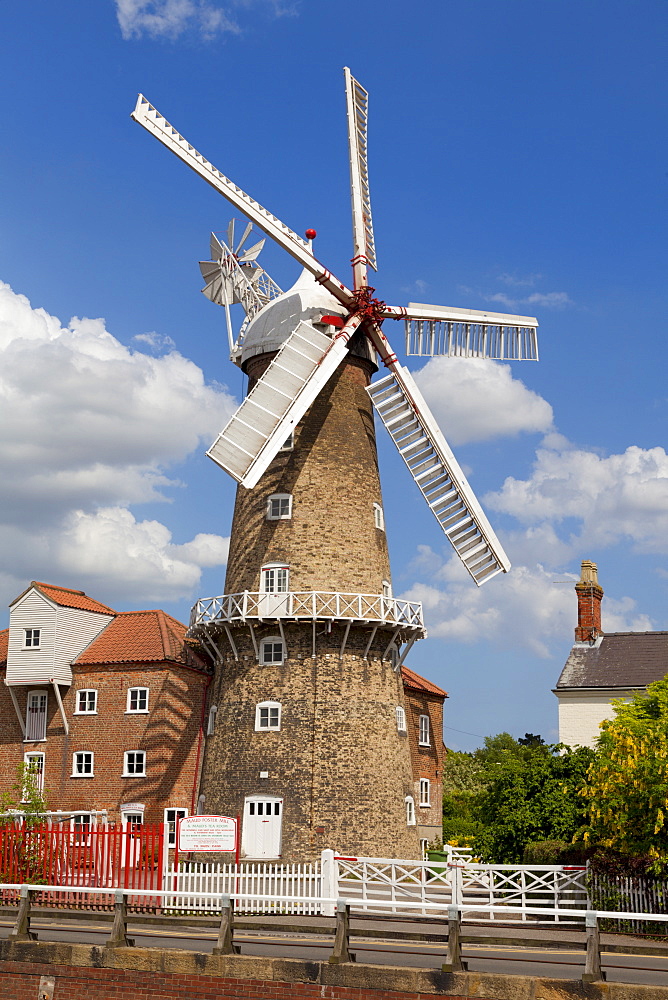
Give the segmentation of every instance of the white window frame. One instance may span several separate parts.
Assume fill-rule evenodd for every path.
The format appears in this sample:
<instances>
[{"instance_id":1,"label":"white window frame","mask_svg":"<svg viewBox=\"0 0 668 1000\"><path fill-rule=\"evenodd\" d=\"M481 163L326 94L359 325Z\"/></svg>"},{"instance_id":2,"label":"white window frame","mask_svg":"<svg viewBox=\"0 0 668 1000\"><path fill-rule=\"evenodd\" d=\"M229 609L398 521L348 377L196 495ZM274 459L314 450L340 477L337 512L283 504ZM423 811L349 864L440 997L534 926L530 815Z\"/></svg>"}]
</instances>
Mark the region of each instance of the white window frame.
<instances>
[{"instance_id":1,"label":"white window frame","mask_svg":"<svg viewBox=\"0 0 668 1000\"><path fill-rule=\"evenodd\" d=\"M41 648L41 632L43 631L40 627L24 628L24 638L23 649L37 649Z\"/></svg>"},{"instance_id":2,"label":"white window frame","mask_svg":"<svg viewBox=\"0 0 668 1000\"><path fill-rule=\"evenodd\" d=\"M76 704L73 714L80 715L90 715L97 714L97 706L98 694L97 689L79 689L75 692ZM88 695L94 695L92 708L88 707L87 708L89 700ZM81 696L86 696L84 700L85 707L81 708Z\"/></svg>"},{"instance_id":3,"label":"white window frame","mask_svg":"<svg viewBox=\"0 0 668 1000\"><path fill-rule=\"evenodd\" d=\"M419 804L421 808L427 807L431 807L430 796L430 780L426 778L420 778L419 785Z\"/></svg>"},{"instance_id":4,"label":"white window frame","mask_svg":"<svg viewBox=\"0 0 668 1000\"><path fill-rule=\"evenodd\" d=\"M122 777L138 778L139 777L146 777L146 751L142 750L124 751L124 765ZM134 767L137 764L136 755L142 755L143 771L129 771L129 755L135 755Z\"/></svg>"},{"instance_id":5,"label":"white window frame","mask_svg":"<svg viewBox=\"0 0 668 1000\"><path fill-rule=\"evenodd\" d=\"M261 592L264 594L281 594L289 592L289 565L284 563L269 563L262 566L261 571Z\"/></svg>"},{"instance_id":6,"label":"white window frame","mask_svg":"<svg viewBox=\"0 0 668 1000\"><path fill-rule=\"evenodd\" d=\"M292 495L284 493L277 493L269 496L267 500L266 520L272 520L292 519ZM273 507L277 508L274 513Z\"/></svg>"},{"instance_id":7,"label":"white window frame","mask_svg":"<svg viewBox=\"0 0 668 1000\"><path fill-rule=\"evenodd\" d=\"M285 441L279 449L281 451L293 450L294 446L294 429L288 436Z\"/></svg>"},{"instance_id":8,"label":"white window frame","mask_svg":"<svg viewBox=\"0 0 668 1000\"><path fill-rule=\"evenodd\" d=\"M405 797L406 819L406 826L416 826L416 821L415 804L412 796L408 795Z\"/></svg>"},{"instance_id":9,"label":"white window frame","mask_svg":"<svg viewBox=\"0 0 668 1000\"><path fill-rule=\"evenodd\" d=\"M430 719L429 715L423 714L419 716L419 738L418 745L424 747L431 747L431 734Z\"/></svg>"},{"instance_id":10,"label":"white window frame","mask_svg":"<svg viewBox=\"0 0 668 1000\"><path fill-rule=\"evenodd\" d=\"M93 828L93 814L83 812L72 815L70 819L70 829L72 833L72 843L76 846L89 846L91 842L91 831Z\"/></svg>"},{"instance_id":11,"label":"white window frame","mask_svg":"<svg viewBox=\"0 0 668 1000\"><path fill-rule=\"evenodd\" d=\"M264 701L256 705L255 724L255 731L272 732L279 732L281 728L282 707L280 703L273 701ZM277 725L271 725L272 710L274 710L277 717ZM267 724L263 725L261 719L263 709L267 714Z\"/></svg>"},{"instance_id":12,"label":"white window frame","mask_svg":"<svg viewBox=\"0 0 668 1000\"><path fill-rule=\"evenodd\" d=\"M28 692L26 706L26 731L25 742L45 742L47 737L48 709L48 690L44 689L35 689ZM44 710L39 712L43 719L43 736L32 737L28 735L31 730L29 722L31 700L35 695L40 698L44 697Z\"/></svg>"},{"instance_id":13,"label":"white window frame","mask_svg":"<svg viewBox=\"0 0 668 1000\"><path fill-rule=\"evenodd\" d=\"M128 688L127 699L126 714L149 714L149 688L144 686L137 686L135 687ZM133 692L145 692L145 708L132 708L131 705L132 696ZM137 697L138 704L141 699L140 694Z\"/></svg>"},{"instance_id":14,"label":"white window frame","mask_svg":"<svg viewBox=\"0 0 668 1000\"><path fill-rule=\"evenodd\" d=\"M420 846L420 850L422 855L423 860L427 860L427 853L429 842L428 838L421 838L419 842Z\"/></svg>"},{"instance_id":15,"label":"white window frame","mask_svg":"<svg viewBox=\"0 0 668 1000\"><path fill-rule=\"evenodd\" d=\"M375 528L381 530L385 530L384 516L384 512L382 506L374 501L373 506L374 518L374 522Z\"/></svg>"},{"instance_id":16,"label":"white window frame","mask_svg":"<svg viewBox=\"0 0 668 1000\"><path fill-rule=\"evenodd\" d=\"M406 717L405 709L401 706L396 706L395 710L397 730L399 732L407 732Z\"/></svg>"},{"instance_id":17,"label":"white window frame","mask_svg":"<svg viewBox=\"0 0 668 1000\"><path fill-rule=\"evenodd\" d=\"M260 644L260 656L259 661L261 665L268 666L275 666L282 665L285 661L286 657L285 652L285 645L280 634L263 638ZM281 660L273 658L276 651L272 650L272 659L265 659L265 647L271 644L272 646L280 645L281 649Z\"/></svg>"},{"instance_id":18,"label":"white window frame","mask_svg":"<svg viewBox=\"0 0 668 1000\"><path fill-rule=\"evenodd\" d=\"M29 751L24 754L24 764L26 768L29 768L33 762L40 762L36 772L37 776L36 789L39 794L43 794L44 790L45 752L40 751ZM26 802L25 789L22 795L22 801Z\"/></svg>"},{"instance_id":19,"label":"white window frame","mask_svg":"<svg viewBox=\"0 0 668 1000\"><path fill-rule=\"evenodd\" d=\"M392 587L391 582L387 580L382 580L382 595L383 599L390 600L392 599Z\"/></svg>"},{"instance_id":20,"label":"white window frame","mask_svg":"<svg viewBox=\"0 0 668 1000\"><path fill-rule=\"evenodd\" d=\"M71 778L90 778L94 777L94 753L90 751L78 751L73 753L72 773ZM85 768L87 764L90 764L90 770L84 770L78 768ZM90 758L89 762L86 758Z\"/></svg>"},{"instance_id":21,"label":"white window frame","mask_svg":"<svg viewBox=\"0 0 668 1000\"><path fill-rule=\"evenodd\" d=\"M183 807L169 807L164 809L164 824L168 827L167 846L173 848L176 846L176 828L178 819L182 819L188 817L188 809ZM173 814L171 819L169 813Z\"/></svg>"},{"instance_id":22,"label":"white window frame","mask_svg":"<svg viewBox=\"0 0 668 1000\"><path fill-rule=\"evenodd\" d=\"M210 736L214 733L215 727L218 708L216 705L212 705L209 710L207 725L206 735Z\"/></svg>"}]
</instances>

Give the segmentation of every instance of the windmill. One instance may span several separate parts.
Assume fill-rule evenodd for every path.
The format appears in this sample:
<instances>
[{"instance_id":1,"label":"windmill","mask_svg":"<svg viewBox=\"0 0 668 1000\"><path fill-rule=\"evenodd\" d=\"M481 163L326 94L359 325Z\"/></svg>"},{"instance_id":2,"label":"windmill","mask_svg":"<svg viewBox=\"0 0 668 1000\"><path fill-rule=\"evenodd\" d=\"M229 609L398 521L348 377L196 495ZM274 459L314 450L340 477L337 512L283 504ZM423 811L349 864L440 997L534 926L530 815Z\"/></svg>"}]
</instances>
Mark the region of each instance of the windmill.
<instances>
[{"instance_id":1,"label":"windmill","mask_svg":"<svg viewBox=\"0 0 668 1000\"><path fill-rule=\"evenodd\" d=\"M375 297L368 276L369 268L377 270L367 163L368 93L345 68L353 230L353 289L348 288L314 257L311 239L304 239L260 205L201 155L141 94L131 116L220 193L254 225L287 251L343 309L326 332L301 319L206 454L249 491L254 488L295 428L348 354L351 339L359 328L389 372L367 388L372 403L436 519L477 586L510 568L509 560L407 367L400 364L380 325L387 319L405 321L406 353L415 356L477 357L498 360L537 360L536 318L414 303L394 307ZM203 292L225 306L229 318L229 304L240 301L247 314L241 336L234 340L228 317L228 331L233 360L238 361L240 344L249 320L279 294L279 289L255 263L260 244L238 255L247 233L234 251L232 231L226 245L214 238L211 263L200 265L207 284Z\"/></svg>"}]
</instances>

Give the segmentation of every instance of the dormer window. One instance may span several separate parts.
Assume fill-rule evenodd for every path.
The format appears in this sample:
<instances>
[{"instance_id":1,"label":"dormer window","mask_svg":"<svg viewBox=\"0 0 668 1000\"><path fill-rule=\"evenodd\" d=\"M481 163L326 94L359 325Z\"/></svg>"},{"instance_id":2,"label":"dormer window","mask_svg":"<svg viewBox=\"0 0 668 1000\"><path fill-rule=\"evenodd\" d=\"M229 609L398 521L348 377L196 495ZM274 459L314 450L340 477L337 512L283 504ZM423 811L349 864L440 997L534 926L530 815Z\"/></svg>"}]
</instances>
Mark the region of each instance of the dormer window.
<instances>
[{"instance_id":1,"label":"dormer window","mask_svg":"<svg viewBox=\"0 0 668 1000\"><path fill-rule=\"evenodd\" d=\"M274 494L268 498L266 518L269 520L290 519L292 511L292 496L288 494Z\"/></svg>"},{"instance_id":2,"label":"dormer window","mask_svg":"<svg viewBox=\"0 0 668 1000\"><path fill-rule=\"evenodd\" d=\"M24 629L24 648L40 648L40 643L41 629L37 628Z\"/></svg>"}]
</instances>

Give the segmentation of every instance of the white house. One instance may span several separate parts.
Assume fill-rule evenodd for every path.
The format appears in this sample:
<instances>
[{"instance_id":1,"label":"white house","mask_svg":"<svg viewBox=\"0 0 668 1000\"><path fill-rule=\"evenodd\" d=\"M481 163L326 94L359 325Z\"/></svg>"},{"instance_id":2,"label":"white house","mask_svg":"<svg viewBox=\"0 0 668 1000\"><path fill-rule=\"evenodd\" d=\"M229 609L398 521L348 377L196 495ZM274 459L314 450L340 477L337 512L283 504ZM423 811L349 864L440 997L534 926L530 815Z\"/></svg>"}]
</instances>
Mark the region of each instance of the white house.
<instances>
[{"instance_id":1,"label":"white house","mask_svg":"<svg viewBox=\"0 0 668 1000\"><path fill-rule=\"evenodd\" d=\"M634 692L643 692L649 683L663 678L668 672L668 632L645 632L604 633L601 626L601 604L604 593L598 582L596 564L583 560L580 580L575 588L578 602L578 624L575 630L575 642L554 690L559 706L559 741L567 745L594 747L599 734L601 721L614 717L613 699L630 699Z\"/></svg>"}]
</instances>

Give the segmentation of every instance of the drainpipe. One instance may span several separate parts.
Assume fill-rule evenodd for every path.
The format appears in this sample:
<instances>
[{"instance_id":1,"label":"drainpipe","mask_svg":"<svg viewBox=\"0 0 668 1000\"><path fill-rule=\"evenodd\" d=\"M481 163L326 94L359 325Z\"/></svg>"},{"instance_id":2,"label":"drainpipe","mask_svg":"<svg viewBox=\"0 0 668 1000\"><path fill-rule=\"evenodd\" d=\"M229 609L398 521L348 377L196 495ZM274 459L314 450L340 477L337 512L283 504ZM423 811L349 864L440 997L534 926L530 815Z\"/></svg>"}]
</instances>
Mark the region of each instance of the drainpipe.
<instances>
[{"instance_id":1,"label":"drainpipe","mask_svg":"<svg viewBox=\"0 0 668 1000\"><path fill-rule=\"evenodd\" d=\"M195 811L200 774L200 763L203 739L204 737L204 725L208 692L211 683L213 679L213 674L208 676L203 692L201 714L197 748L197 753L194 774L190 814L194 815Z\"/></svg>"}]
</instances>

